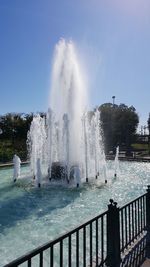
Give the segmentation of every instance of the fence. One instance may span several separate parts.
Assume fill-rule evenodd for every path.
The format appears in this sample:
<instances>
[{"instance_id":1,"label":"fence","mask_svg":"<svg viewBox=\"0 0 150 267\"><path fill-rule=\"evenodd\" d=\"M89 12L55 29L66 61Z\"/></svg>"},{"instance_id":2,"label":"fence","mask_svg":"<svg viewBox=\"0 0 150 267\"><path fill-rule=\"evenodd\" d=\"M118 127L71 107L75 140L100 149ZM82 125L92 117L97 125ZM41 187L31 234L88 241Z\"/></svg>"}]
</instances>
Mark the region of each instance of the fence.
<instances>
[{"instance_id":1,"label":"fence","mask_svg":"<svg viewBox=\"0 0 150 267\"><path fill-rule=\"evenodd\" d=\"M150 186L148 186L147 192L131 202L120 208L117 207L117 203L111 200L108 206L108 210L94 218L72 230L73 231L68 232L56 239L43 245L21 257L6 265L3 267L8 267L25 266L29 267L33 266L38 267L45 267L49 266L52 267L56 266L63 267L96 267L105 266L114 267L123 265L123 261L124 253L130 248L134 246L135 242L144 234L146 234L146 251L148 258L150 255Z\"/></svg>"}]
</instances>

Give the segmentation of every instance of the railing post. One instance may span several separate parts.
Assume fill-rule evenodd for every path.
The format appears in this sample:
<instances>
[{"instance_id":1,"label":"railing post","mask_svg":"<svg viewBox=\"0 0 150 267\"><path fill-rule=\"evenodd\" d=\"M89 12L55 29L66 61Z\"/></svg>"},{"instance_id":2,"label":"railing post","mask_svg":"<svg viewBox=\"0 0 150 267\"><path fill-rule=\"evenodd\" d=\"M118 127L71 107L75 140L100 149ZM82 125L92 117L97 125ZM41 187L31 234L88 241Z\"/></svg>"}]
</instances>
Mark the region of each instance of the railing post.
<instances>
[{"instance_id":1,"label":"railing post","mask_svg":"<svg viewBox=\"0 0 150 267\"><path fill-rule=\"evenodd\" d=\"M119 208L117 207L117 203L110 199L110 204L108 205L107 222L107 266L112 267L116 267L120 266L121 257L120 256L120 231L119 212Z\"/></svg>"},{"instance_id":2,"label":"railing post","mask_svg":"<svg viewBox=\"0 0 150 267\"><path fill-rule=\"evenodd\" d=\"M146 228L147 232L146 241L146 257L150 258L150 185L148 185L146 197Z\"/></svg>"}]
</instances>

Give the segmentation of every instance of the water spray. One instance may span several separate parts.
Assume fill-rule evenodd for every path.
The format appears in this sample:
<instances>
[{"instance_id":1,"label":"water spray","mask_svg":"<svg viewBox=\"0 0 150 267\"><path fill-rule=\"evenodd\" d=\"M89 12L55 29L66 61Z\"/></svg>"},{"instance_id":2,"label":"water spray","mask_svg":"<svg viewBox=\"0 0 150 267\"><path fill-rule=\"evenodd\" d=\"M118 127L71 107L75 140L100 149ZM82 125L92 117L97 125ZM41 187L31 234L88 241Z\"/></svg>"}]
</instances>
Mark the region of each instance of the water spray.
<instances>
[{"instance_id":1,"label":"water spray","mask_svg":"<svg viewBox=\"0 0 150 267\"><path fill-rule=\"evenodd\" d=\"M20 167L21 161L19 157L15 154L13 158L14 167L13 180L15 183L18 178L19 178L20 174Z\"/></svg>"}]
</instances>

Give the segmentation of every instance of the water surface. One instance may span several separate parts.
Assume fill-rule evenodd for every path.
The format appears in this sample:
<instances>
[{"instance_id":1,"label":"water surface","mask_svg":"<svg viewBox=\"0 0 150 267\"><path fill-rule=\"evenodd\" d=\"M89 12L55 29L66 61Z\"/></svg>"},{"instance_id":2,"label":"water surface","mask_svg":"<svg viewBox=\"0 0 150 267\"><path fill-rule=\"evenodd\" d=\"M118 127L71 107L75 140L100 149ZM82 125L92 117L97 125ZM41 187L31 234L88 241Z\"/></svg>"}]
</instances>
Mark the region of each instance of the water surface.
<instances>
[{"instance_id":1,"label":"water surface","mask_svg":"<svg viewBox=\"0 0 150 267\"><path fill-rule=\"evenodd\" d=\"M24 180L19 180L15 185L12 181L13 170L11 168L0 170L0 253L0 267L32 249L52 239L89 219L107 209L108 200L112 198L117 201L119 206L120 206L140 195L145 192L147 184L150 184L150 163L120 162L120 172L116 180L113 177L114 162L108 162L108 183L106 186L101 179L97 181L95 180L91 183L82 185L80 188L67 188L63 186L47 186L45 185L41 188L34 188L31 182ZM21 172L23 176L28 171L28 167L22 167Z\"/></svg>"}]
</instances>

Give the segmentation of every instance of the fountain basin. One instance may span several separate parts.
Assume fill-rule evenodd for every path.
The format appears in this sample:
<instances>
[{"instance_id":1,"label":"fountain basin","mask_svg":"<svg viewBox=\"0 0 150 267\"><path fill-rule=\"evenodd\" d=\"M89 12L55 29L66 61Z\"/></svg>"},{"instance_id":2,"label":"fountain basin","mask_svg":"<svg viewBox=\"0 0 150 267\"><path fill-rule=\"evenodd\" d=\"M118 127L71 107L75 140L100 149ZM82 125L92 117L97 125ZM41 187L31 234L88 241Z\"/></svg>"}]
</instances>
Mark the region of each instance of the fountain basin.
<instances>
[{"instance_id":1,"label":"fountain basin","mask_svg":"<svg viewBox=\"0 0 150 267\"><path fill-rule=\"evenodd\" d=\"M1 214L0 221L0 239L1 245L0 249L1 261L0 266L2 266L15 258L20 256L30 250L52 239L89 219L102 212L107 208L108 200L112 198L117 201L119 206L120 206L144 193L147 185L150 184L150 163L124 162L120 162L120 175L114 180L113 161L111 161L107 162L108 170L108 182L106 186L100 178L89 184L85 183L79 188L68 188L62 184L57 187L50 183L39 188L33 186L30 182L30 180L20 179L14 184L12 180L13 170L12 168L0 170L0 210ZM29 171L29 167L21 167L21 176L25 176Z\"/></svg>"}]
</instances>

